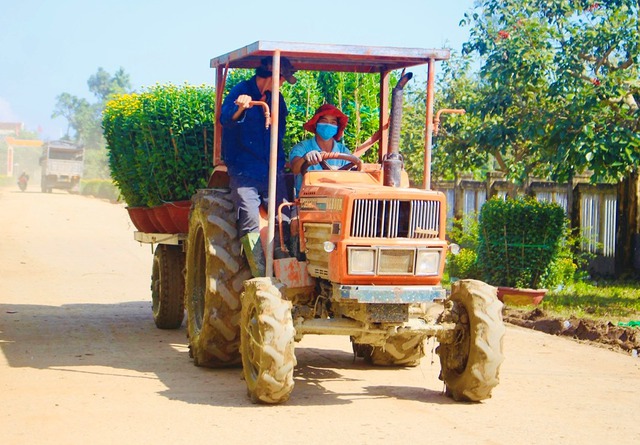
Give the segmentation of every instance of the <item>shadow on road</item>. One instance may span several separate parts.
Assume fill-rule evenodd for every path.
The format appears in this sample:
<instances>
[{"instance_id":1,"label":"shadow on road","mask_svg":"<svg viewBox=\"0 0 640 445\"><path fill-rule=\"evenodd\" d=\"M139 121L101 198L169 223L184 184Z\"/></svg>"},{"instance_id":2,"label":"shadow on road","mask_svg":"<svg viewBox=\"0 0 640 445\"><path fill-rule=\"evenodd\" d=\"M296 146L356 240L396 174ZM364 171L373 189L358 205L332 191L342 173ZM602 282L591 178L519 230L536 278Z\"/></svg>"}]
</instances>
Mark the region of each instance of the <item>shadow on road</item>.
<instances>
[{"instance_id":1,"label":"shadow on road","mask_svg":"<svg viewBox=\"0 0 640 445\"><path fill-rule=\"evenodd\" d=\"M71 304L59 306L0 304L0 348L11 368L25 367L77 373L103 374L136 379L158 379L167 388L160 392L164 397L189 403L219 406L253 406L246 396L246 389L240 368L214 369L194 367L189 355L185 327L175 330L161 330L156 328L151 315L151 302L135 301L117 304ZM368 366L360 359L354 362L352 354L342 350L297 347L296 352L298 364L294 374L296 386L288 405L336 405L352 403L353 398L391 398L421 400L431 403L450 403L440 392L405 386L369 386L357 393L341 393L327 389L329 382L355 382L359 380L339 371L367 370ZM381 368L375 368L375 372L381 372ZM393 368L382 371L394 372Z\"/></svg>"},{"instance_id":2,"label":"shadow on road","mask_svg":"<svg viewBox=\"0 0 640 445\"><path fill-rule=\"evenodd\" d=\"M309 401L308 405L327 405L336 403L332 398L337 398L343 403L349 403L357 399L398 399L420 401L435 404L448 404L453 403L451 399L445 397L442 391L435 391L422 387L405 386L401 384L403 378L399 376L399 368L389 367L374 367L369 365L361 358L354 360L353 354L340 350L309 348L297 348L296 353L298 364L295 373L296 388L292 397L296 398L293 404L302 405L306 404L306 396L302 401L299 394L312 394L313 399ZM398 375L398 385L375 385L361 386L372 381L367 378L367 373L373 373L380 374ZM326 389L328 382L355 382L347 386L351 388L362 388L361 391L352 393L331 391ZM348 377L336 370L345 370L349 374L355 374L349 371L357 371L356 375L362 375L362 378ZM325 395L331 395L327 403L322 402Z\"/></svg>"}]
</instances>

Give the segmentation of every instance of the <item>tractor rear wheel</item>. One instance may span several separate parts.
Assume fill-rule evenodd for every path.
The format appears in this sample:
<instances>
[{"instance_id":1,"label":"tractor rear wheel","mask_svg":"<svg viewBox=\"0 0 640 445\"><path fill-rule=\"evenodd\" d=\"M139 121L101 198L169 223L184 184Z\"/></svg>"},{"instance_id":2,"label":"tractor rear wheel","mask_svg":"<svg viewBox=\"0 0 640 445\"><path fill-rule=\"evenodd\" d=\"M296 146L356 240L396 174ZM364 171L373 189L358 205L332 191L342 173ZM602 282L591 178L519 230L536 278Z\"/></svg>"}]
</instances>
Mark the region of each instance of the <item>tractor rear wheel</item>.
<instances>
[{"instance_id":1,"label":"tractor rear wheel","mask_svg":"<svg viewBox=\"0 0 640 445\"><path fill-rule=\"evenodd\" d=\"M497 298L495 288L478 280L461 280L454 283L448 306L440 317L440 322L456 323L456 333L454 342L441 343L436 350L441 362L440 379L444 381L447 395L458 401L466 401L477 402L491 397L491 391L499 382L499 368L504 359L503 354L503 338L506 330L502 320L502 304Z\"/></svg>"},{"instance_id":2,"label":"tractor rear wheel","mask_svg":"<svg viewBox=\"0 0 640 445\"><path fill-rule=\"evenodd\" d=\"M425 355L424 350L424 341L426 336L422 334L417 334L410 332L403 332L390 337L387 341L384 347L373 347L371 354L369 358L371 364L378 366L401 366L414 367L419 365L421 358Z\"/></svg>"},{"instance_id":3,"label":"tractor rear wheel","mask_svg":"<svg viewBox=\"0 0 640 445\"><path fill-rule=\"evenodd\" d=\"M293 373L296 362L294 347L295 331L291 313L292 303L282 299L280 290L283 286L274 279L266 278L256 278L245 282L245 289L242 302L242 318L241 341L243 372L249 395L254 403L262 403L275 404L285 402L289 398L294 386Z\"/></svg>"},{"instance_id":4,"label":"tractor rear wheel","mask_svg":"<svg viewBox=\"0 0 640 445\"><path fill-rule=\"evenodd\" d=\"M409 331L405 331L388 338L384 346L375 346L364 344L353 343L353 349L356 355L364 358L366 362L375 366L395 366L414 367L419 365L421 358L425 355L424 350L424 341L426 337L424 334L417 334Z\"/></svg>"},{"instance_id":5,"label":"tractor rear wheel","mask_svg":"<svg viewBox=\"0 0 640 445\"><path fill-rule=\"evenodd\" d=\"M196 366L221 367L237 365L241 362L239 326L241 306L240 301L244 280L251 278L250 270L246 261L242 255L237 233L232 202L228 189L207 189L198 191L193 198L193 207L191 211L187 244L185 291L185 302L187 309L190 354Z\"/></svg>"},{"instance_id":6,"label":"tractor rear wheel","mask_svg":"<svg viewBox=\"0 0 640 445\"><path fill-rule=\"evenodd\" d=\"M161 329L176 329L180 327L184 318L184 271L185 257L180 246L160 244L156 247L153 260L151 289L152 297L152 308L153 316L156 326Z\"/></svg>"}]
</instances>

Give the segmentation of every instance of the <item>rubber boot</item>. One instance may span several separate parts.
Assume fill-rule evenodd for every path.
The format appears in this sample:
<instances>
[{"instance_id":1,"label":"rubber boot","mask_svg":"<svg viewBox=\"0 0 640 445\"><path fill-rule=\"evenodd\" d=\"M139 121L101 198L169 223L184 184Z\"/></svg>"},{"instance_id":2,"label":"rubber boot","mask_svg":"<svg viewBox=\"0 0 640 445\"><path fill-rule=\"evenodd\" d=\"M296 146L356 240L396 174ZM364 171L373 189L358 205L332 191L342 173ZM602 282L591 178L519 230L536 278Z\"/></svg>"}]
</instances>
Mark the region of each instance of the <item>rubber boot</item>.
<instances>
[{"instance_id":1,"label":"rubber boot","mask_svg":"<svg viewBox=\"0 0 640 445\"><path fill-rule=\"evenodd\" d=\"M251 232L243 236L240 240L243 249L251 270L253 277L264 277L266 268L265 256L260 239L260 234L256 232Z\"/></svg>"}]
</instances>

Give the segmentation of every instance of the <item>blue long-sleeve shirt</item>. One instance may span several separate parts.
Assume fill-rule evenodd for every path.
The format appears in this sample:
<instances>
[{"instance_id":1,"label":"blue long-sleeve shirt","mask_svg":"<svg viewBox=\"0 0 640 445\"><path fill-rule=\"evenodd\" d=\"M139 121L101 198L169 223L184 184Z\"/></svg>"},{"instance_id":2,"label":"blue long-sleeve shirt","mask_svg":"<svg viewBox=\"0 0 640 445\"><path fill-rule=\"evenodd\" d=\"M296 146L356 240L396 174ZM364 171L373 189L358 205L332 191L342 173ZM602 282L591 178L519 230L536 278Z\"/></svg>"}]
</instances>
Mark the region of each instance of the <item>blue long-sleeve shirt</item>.
<instances>
[{"instance_id":1,"label":"blue long-sleeve shirt","mask_svg":"<svg viewBox=\"0 0 640 445\"><path fill-rule=\"evenodd\" d=\"M262 107L255 106L245 111L238 121L233 121L232 117L239 107L234 103L240 95L249 95L254 100L259 100L263 97L257 86L255 75L253 77L234 86L223 102L221 110L220 121L223 127L222 146L222 157L228 169L229 174L233 176L250 176L256 179L267 181L268 177L270 152L270 128L265 130L265 119ZM278 165L278 173L284 169L285 159L282 141L285 133L286 125L286 119L288 112L284 98L280 94L279 111ZM271 105L271 93L267 92L267 104Z\"/></svg>"},{"instance_id":2,"label":"blue long-sleeve shirt","mask_svg":"<svg viewBox=\"0 0 640 445\"><path fill-rule=\"evenodd\" d=\"M301 141L292 148L289 154L289 162L292 163L293 159L297 157L303 157L308 153L312 151L322 151L317 142L315 136L314 137ZM333 146L331 151L340 153L351 154L350 150L340 141L333 141ZM335 167L342 167L348 163L348 161L340 159L330 159L325 161L328 164ZM296 195L299 193L302 182L302 175L298 173L295 177L295 187ZM310 165L307 170L322 170L322 166L318 164L314 165Z\"/></svg>"}]
</instances>

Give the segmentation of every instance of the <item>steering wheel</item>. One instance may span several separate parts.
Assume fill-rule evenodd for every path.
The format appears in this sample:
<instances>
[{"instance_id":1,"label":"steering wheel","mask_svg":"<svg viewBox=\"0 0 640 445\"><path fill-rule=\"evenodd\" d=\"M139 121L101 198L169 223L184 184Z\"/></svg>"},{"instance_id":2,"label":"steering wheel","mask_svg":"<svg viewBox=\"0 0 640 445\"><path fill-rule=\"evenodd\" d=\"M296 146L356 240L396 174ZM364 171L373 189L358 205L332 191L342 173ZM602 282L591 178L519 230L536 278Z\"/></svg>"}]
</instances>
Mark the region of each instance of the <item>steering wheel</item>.
<instances>
[{"instance_id":1,"label":"steering wheel","mask_svg":"<svg viewBox=\"0 0 640 445\"><path fill-rule=\"evenodd\" d=\"M324 152L320 152L322 160L319 164L323 170L338 171L340 170L345 171L353 170L362 171L362 163L361 159L354 155L349 153L331 152ZM339 159L347 161L348 163L340 167L330 165L326 161L332 159ZM301 166L300 170L301 174L305 174L311 165L305 160Z\"/></svg>"}]
</instances>

